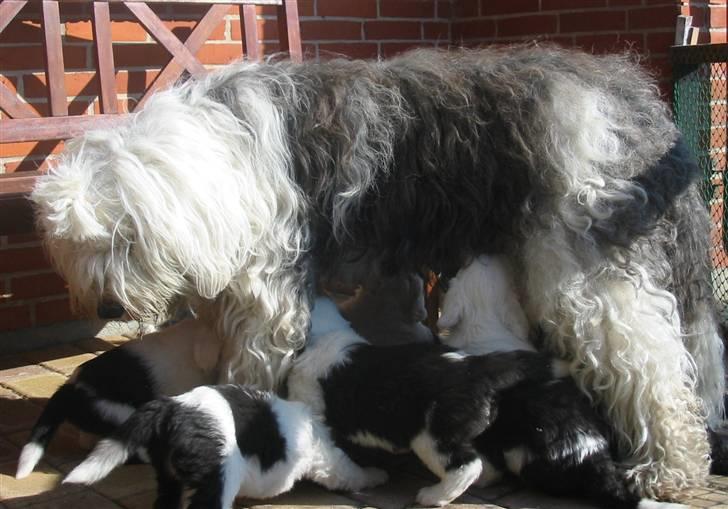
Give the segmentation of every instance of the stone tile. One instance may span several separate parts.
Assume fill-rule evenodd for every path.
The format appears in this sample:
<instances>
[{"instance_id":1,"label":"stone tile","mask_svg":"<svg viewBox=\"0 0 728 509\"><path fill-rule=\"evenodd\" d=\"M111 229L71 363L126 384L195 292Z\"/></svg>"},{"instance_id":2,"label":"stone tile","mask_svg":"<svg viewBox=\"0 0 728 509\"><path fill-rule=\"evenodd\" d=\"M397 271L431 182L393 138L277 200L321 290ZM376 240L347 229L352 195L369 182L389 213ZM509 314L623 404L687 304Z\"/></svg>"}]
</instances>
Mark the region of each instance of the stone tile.
<instances>
[{"instance_id":1,"label":"stone tile","mask_svg":"<svg viewBox=\"0 0 728 509\"><path fill-rule=\"evenodd\" d=\"M700 496L699 498L715 502L728 502L728 494L724 493L715 492L711 492Z\"/></svg>"},{"instance_id":2,"label":"stone tile","mask_svg":"<svg viewBox=\"0 0 728 509\"><path fill-rule=\"evenodd\" d=\"M66 382L67 378L59 374L48 371L45 371L46 374L31 377L8 381L4 383L5 386L18 393L31 398L50 398L62 384Z\"/></svg>"},{"instance_id":3,"label":"stone tile","mask_svg":"<svg viewBox=\"0 0 728 509\"><path fill-rule=\"evenodd\" d=\"M156 489L154 490L147 491L123 498L117 501L118 504L126 509L148 509L152 507L156 498Z\"/></svg>"},{"instance_id":4,"label":"stone tile","mask_svg":"<svg viewBox=\"0 0 728 509\"><path fill-rule=\"evenodd\" d=\"M314 506L337 507L350 507L359 505L356 501L350 498L348 493L329 491L311 482L304 481L298 483L293 490L274 498L264 500L260 500L245 498L239 498L235 504L235 508L252 507L259 509L271 507L290 506Z\"/></svg>"},{"instance_id":5,"label":"stone tile","mask_svg":"<svg viewBox=\"0 0 728 509\"><path fill-rule=\"evenodd\" d=\"M514 482L505 480L487 487L481 488L473 486L468 490L469 494L483 500L491 502L500 499L506 495L514 493L520 489L522 489L519 485Z\"/></svg>"},{"instance_id":6,"label":"stone tile","mask_svg":"<svg viewBox=\"0 0 728 509\"><path fill-rule=\"evenodd\" d=\"M156 490L156 482L154 472L151 466L147 465L126 465L116 469L107 477L94 485L94 490L107 497L115 501L144 492ZM64 465L60 468L64 471L70 467L74 467L75 463L71 465Z\"/></svg>"},{"instance_id":7,"label":"stone tile","mask_svg":"<svg viewBox=\"0 0 728 509\"><path fill-rule=\"evenodd\" d=\"M66 423L59 428L45 451L44 461L57 468L69 462L79 462L88 455L89 449L81 446L79 443L79 431L73 425ZM8 435L7 439L19 448L26 444L30 434L26 431L21 432Z\"/></svg>"},{"instance_id":8,"label":"stone tile","mask_svg":"<svg viewBox=\"0 0 728 509\"><path fill-rule=\"evenodd\" d=\"M81 487L72 485L59 485L63 475L57 470L42 461L34 472L24 479L19 480L15 479L16 461L0 463L0 485L3 503L10 509L48 502L62 496L80 491Z\"/></svg>"},{"instance_id":9,"label":"stone tile","mask_svg":"<svg viewBox=\"0 0 728 509\"><path fill-rule=\"evenodd\" d=\"M47 361L41 363L41 366L45 367L51 370L60 372L69 377L73 371L80 365L96 357L93 353L84 352L79 354Z\"/></svg>"},{"instance_id":10,"label":"stone tile","mask_svg":"<svg viewBox=\"0 0 728 509\"><path fill-rule=\"evenodd\" d=\"M23 363L25 364L10 366L4 369L0 370L0 383L6 383L32 377L35 377L49 373L49 370L38 365L27 363Z\"/></svg>"},{"instance_id":11,"label":"stone tile","mask_svg":"<svg viewBox=\"0 0 728 509\"><path fill-rule=\"evenodd\" d=\"M717 504L715 502L701 499L692 499L686 502L692 508L712 508L712 507Z\"/></svg>"},{"instance_id":12,"label":"stone tile","mask_svg":"<svg viewBox=\"0 0 728 509\"><path fill-rule=\"evenodd\" d=\"M85 351L71 344L65 344L25 353L25 354L31 364L38 364L47 363L85 353Z\"/></svg>"},{"instance_id":13,"label":"stone tile","mask_svg":"<svg viewBox=\"0 0 728 509\"><path fill-rule=\"evenodd\" d=\"M27 430L31 428L42 411L42 407L35 402L21 398L16 394L4 388L0 388L0 414L2 417L0 420L0 435L4 435L22 430Z\"/></svg>"},{"instance_id":14,"label":"stone tile","mask_svg":"<svg viewBox=\"0 0 728 509\"><path fill-rule=\"evenodd\" d=\"M89 489L83 489L82 491L61 497L57 497L40 503L27 506L27 509L79 509L83 508L94 509L120 509L121 506Z\"/></svg>"},{"instance_id":15,"label":"stone tile","mask_svg":"<svg viewBox=\"0 0 728 509\"><path fill-rule=\"evenodd\" d=\"M358 502L381 509L400 509L410 506L414 504L418 490L426 486L429 486L437 482L434 478L427 480L414 477L408 474L399 474L390 472L391 478L389 482L384 485L369 490L347 494L347 496ZM465 494L452 502L455 504L472 504L481 505L483 501L468 494Z\"/></svg>"},{"instance_id":16,"label":"stone tile","mask_svg":"<svg viewBox=\"0 0 728 509\"><path fill-rule=\"evenodd\" d=\"M106 351L113 349L116 345L111 342L105 340L101 338L95 337L78 341L73 343L76 347L88 353L92 353L98 355Z\"/></svg>"},{"instance_id":17,"label":"stone tile","mask_svg":"<svg viewBox=\"0 0 728 509\"><path fill-rule=\"evenodd\" d=\"M523 489L507 495L497 500L495 503L514 509L529 508L537 507L540 509L597 509L596 505L587 502L583 500L551 497L539 492Z\"/></svg>"}]
</instances>

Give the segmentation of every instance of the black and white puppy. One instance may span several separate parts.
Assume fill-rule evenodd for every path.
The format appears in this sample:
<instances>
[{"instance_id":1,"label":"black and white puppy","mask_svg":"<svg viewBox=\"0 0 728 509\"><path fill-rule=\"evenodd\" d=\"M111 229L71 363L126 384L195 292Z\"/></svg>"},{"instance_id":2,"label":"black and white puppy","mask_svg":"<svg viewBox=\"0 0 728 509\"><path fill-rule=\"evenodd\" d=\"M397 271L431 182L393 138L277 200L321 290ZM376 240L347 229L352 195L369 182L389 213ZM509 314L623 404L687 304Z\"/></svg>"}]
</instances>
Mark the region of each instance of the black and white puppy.
<instances>
[{"instance_id":1,"label":"black and white puppy","mask_svg":"<svg viewBox=\"0 0 728 509\"><path fill-rule=\"evenodd\" d=\"M480 482L484 485L499 481L506 470L530 485L556 496L588 496L602 507L613 509L679 508L685 506L642 499L630 489L623 469L619 467L612 454L610 426L570 378L548 381L528 380L502 391L498 403L498 414L491 426L476 439L476 447L482 457L483 471ZM528 328L507 261L495 256L481 256L460 270L452 280L442 302L442 312L437 325L449 328L449 334L442 334L442 342L472 354L502 351L532 351L536 349L528 342Z\"/></svg>"},{"instance_id":2,"label":"black and white puppy","mask_svg":"<svg viewBox=\"0 0 728 509\"><path fill-rule=\"evenodd\" d=\"M126 343L80 365L65 384L59 388L49 400L31 432L28 443L24 446L19 459L16 478L23 478L30 474L40 459L58 427L67 419L82 431L103 436L110 434L130 416L139 406L160 396L181 394L197 386L214 383L217 378L217 366L221 344L214 332L201 321L194 319L187 319L160 331Z\"/></svg>"},{"instance_id":3,"label":"black and white puppy","mask_svg":"<svg viewBox=\"0 0 728 509\"><path fill-rule=\"evenodd\" d=\"M270 498L291 489L296 481L305 478L331 489L356 490L386 482L386 472L375 469L363 469L351 461L342 450L333 445L327 429L303 403L282 400L274 395L237 385L199 387L182 395L149 402L136 411L110 438L101 441L86 460L69 473L63 482L90 484L103 478L134 454L148 455L157 475L158 491L155 509L179 509L184 489L193 489L188 509L229 509L237 495L258 498Z\"/></svg>"},{"instance_id":4,"label":"black and white puppy","mask_svg":"<svg viewBox=\"0 0 728 509\"><path fill-rule=\"evenodd\" d=\"M500 392L526 380L549 380L564 367L561 363L534 352L512 352L481 356L468 356L441 345L420 343L384 347L371 345L358 335L342 317L331 300L319 297L313 309L311 339L303 353L296 359L289 377L289 397L311 404L314 412L324 416L337 444L349 443L395 453L412 451L441 480L438 484L424 488L417 494L417 502L427 506L445 505L460 495L481 476L483 464L474 442L490 425L496 414L496 400Z\"/></svg>"}]
</instances>

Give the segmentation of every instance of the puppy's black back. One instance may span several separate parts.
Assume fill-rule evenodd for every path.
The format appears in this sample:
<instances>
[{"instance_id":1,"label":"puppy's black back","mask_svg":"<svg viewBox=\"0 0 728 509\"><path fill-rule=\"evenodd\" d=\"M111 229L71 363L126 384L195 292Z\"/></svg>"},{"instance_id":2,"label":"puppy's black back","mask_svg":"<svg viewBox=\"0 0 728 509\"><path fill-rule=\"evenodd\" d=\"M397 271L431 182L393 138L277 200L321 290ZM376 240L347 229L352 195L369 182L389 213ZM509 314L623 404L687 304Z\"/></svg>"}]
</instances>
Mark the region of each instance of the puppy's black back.
<instances>
[{"instance_id":1,"label":"puppy's black back","mask_svg":"<svg viewBox=\"0 0 728 509\"><path fill-rule=\"evenodd\" d=\"M440 436L447 437L454 441L471 439L482 431L491 419L491 402L496 392L531 376L537 379L550 378L549 359L531 352L513 352L467 357L441 345L411 344L386 347L377 347L369 345L355 345L351 347L349 362L334 368L326 378L320 381L324 394L327 421L332 428L338 442L358 432L367 432L385 438L398 448L407 449L414 436L424 429L429 414L431 429ZM437 409L436 415L433 419L433 409Z\"/></svg>"}]
</instances>

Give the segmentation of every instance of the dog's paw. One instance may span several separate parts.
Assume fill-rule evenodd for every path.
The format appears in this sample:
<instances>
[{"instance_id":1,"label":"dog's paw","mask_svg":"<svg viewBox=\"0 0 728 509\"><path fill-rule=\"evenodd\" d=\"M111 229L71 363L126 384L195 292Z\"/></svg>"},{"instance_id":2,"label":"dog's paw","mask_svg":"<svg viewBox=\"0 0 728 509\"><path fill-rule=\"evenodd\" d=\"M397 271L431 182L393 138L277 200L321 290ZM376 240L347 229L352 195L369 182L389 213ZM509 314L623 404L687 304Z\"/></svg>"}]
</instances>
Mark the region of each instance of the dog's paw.
<instances>
[{"instance_id":1,"label":"dog's paw","mask_svg":"<svg viewBox=\"0 0 728 509\"><path fill-rule=\"evenodd\" d=\"M389 478L388 474L386 471L376 468L364 468L365 476L365 485L362 487L369 488L378 486L387 482Z\"/></svg>"},{"instance_id":2,"label":"dog's paw","mask_svg":"<svg viewBox=\"0 0 728 509\"><path fill-rule=\"evenodd\" d=\"M423 488L418 492L416 500L419 505L425 507L441 507L448 504L452 500L445 497L440 486L438 485Z\"/></svg>"}]
</instances>

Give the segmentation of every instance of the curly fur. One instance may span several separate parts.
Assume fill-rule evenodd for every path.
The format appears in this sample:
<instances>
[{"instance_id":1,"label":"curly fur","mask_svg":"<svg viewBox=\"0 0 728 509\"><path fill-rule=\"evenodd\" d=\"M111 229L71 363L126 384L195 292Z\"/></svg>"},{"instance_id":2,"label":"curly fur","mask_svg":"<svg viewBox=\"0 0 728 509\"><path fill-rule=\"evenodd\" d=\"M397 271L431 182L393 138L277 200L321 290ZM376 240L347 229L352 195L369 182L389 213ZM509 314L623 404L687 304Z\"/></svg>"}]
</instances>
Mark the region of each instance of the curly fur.
<instances>
[{"instance_id":1,"label":"curly fur","mask_svg":"<svg viewBox=\"0 0 728 509\"><path fill-rule=\"evenodd\" d=\"M334 261L375 254L384 273L426 266L450 274L479 253L504 253L514 260L529 319L546 329L548 348L570 357L578 384L606 407L632 465L632 479L645 495L668 495L707 476L705 417L715 420L722 412L723 369L712 310L707 259L707 218L694 190L697 171L652 80L630 58L620 55L595 56L551 47L523 46L467 51L417 51L383 62L356 61L239 63L159 94L121 130L93 132L71 145L56 169L40 181L33 196L50 253L81 305L112 295L134 314L159 313L177 295L193 300L202 317L215 322L226 343L224 377L272 387L283 378L293 353L303 345L309 319L308 292L311 271L309 252L323 271Z\"/></svg>"}]
</instances>

